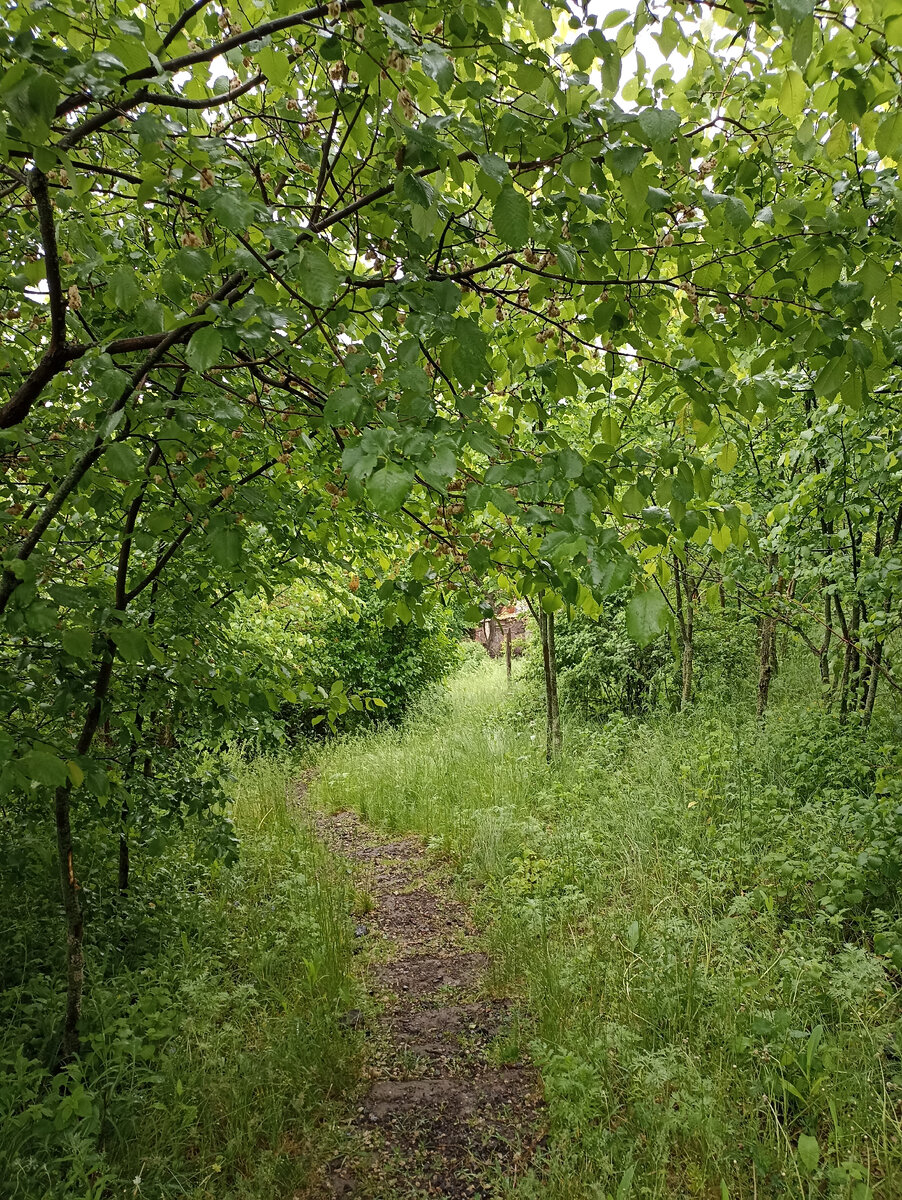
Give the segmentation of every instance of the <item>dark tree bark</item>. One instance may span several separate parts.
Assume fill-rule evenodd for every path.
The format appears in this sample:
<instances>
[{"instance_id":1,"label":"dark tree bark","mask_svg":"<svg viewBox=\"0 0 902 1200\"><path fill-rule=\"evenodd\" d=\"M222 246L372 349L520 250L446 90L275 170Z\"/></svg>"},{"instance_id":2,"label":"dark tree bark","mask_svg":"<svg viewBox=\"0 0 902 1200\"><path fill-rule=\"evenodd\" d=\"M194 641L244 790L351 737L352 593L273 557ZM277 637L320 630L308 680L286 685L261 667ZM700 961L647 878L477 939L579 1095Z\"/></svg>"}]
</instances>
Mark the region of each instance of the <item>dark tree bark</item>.
<instances>
[{"instance_id":1,"label":"dark tree bark","mask_svg":"<svg viewBox=\"0 0 902 1200\"><path fill-rule=\"evenodd\" d=\"M673 560L676 600L675 607L681 646L681 691L680 710L684 710L691 702L693 686L694 650L694 582L679 559L674 555Z\"/></svg>"},{"instance_id":2,"label":"dark tree bark","mask_svg":"<svg viewBox=\"0 0 902 1200\"><path fill-rule=\"evenodd\" d=\"M759 675L757 692L756 715L759 719L763 717L766 711L774 666L773 644L775 639L776 620L773 616L765 615L761 617L759 646Z\"/></svg>"},{"instance_id":3,"label":"dark tree bark","mask_svg":"<svg viewBox=\"0 0 902 1200\"><path fill-rule=\"evenodd\" d=\"M829 650L832 638L831 609L831 598L827 594L824 599L824 633L819 656L819 669L822 682L825 689L829 689L830 681Z\"/></svg>"},{"instance_id":4,"label":"dark tree bark","mask_svg":"<svg viewBox=\"0 0 902 1200\"><path fill-rule=\"evenodd\" d=\"M840 720L845 723L848 709L848 688L852 663L852 648L849 625L840 599L838 594L834 594L834 605L844 641L844 649L841 667L838 663L837 670L839 674L838 687L840 697ZM834 681L834 690L836 690L836 681Z\"/></svg>"},{"instance_id":5,"label":"dark tree bark","mask_svg":"<svg viewBox=\"0 0 902 1200\"><path fill-rule=\"evenodd\" d=\"M508 683L510 683L512 674L512 660L511 637L511 630L509 624L505 624L505 647L506 675Z\"/></svg>"},{"instance_id":6,"label":"dark tree bark","mask_svg":"<svg viewBox=\"0 0 902 1200\"><path fill-rule=\"evenodd\" d=\"M562 742L560 725L554 633L554 616L539 609L539 620L542 645L546 703L546 760L551 763L560 751Z\"/></svg>"},{"instance_id":7,"label":"dark tree bark","mask_svg":"<svg viewBox=\"0 0 902 1200\"><path fill-rule=\"evenodd\" d=\"M68 781L55 792L55 817L62 902L65 916L67 939L67 991L64 1024L58 1063L63 1065L77 1055L80 1047L79 1028L84 981L83 918L79 897L79 887L75 873L73 841L71 827L71 787ZM114 653L113 643L107 643L98 671L91 705L86 715L76 749L78 756L88 753L99 724L104 701L111 681Z\"/></svg>"}]
</instances>

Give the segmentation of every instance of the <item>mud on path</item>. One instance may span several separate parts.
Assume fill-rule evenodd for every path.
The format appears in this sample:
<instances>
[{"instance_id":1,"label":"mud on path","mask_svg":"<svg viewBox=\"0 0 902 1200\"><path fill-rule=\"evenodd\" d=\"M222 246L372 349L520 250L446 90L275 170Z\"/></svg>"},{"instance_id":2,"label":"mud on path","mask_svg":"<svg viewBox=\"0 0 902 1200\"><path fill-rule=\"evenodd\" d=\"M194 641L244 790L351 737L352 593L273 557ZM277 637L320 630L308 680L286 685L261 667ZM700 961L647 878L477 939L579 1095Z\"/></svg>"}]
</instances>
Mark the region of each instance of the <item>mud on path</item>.
<instances>
[{"instance_id":1,"label":"mud on path","mask_svg":"<svg viewBox=\"0 0 902 1200\"><path fill-rule=\"evenodd\" d=\"M410 835L387 843L352 812L311 814L318 837L350 865L358 892L368 898L372 911L358 918L357 932L369 952L360 957L363 980L371 998L367 1013L348 1013L348 1020L366 1033L367 1082L347 1129L347 1151L329 1164L320 1195L368 1200L411 1200L415 1197L484 1198L505 1195L526 1172L542 1133L540 1087L536 1072L520 1058L520 1018L514 1001L490 994L490 960L480 949L476 930L467 908L452 896L449 867L429 859L421 840Z\"/></svg>"}]
</instances>

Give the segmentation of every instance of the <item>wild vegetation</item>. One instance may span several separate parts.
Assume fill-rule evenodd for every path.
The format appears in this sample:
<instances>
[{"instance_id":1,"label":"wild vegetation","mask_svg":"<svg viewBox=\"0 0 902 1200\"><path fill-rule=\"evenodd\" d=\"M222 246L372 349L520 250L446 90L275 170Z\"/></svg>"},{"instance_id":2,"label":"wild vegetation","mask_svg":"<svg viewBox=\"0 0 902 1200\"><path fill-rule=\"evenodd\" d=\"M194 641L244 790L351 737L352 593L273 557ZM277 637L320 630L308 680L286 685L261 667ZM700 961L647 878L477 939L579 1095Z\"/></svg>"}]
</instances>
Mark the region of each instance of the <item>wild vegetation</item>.
<instances>
[{"instance_id":1,"label":"wild vegetation","mask_svg":"<svg viewBox=\"0 0 902 1200\"><path fill-rule=\"evenodd\" d=\"M0 1167L17 1195L264 1194L306 1187L360 1046L341 1016L352 1003L348 886L297 820L293 784L315 758L321 801L354 803L374 821L424 832L484 889L487 936L531 1001L551 1123L544 1188L580 1194L899 1194L893 1027L902 948L898 726L902 494L898 417L902 11L897 0L750 0L596 10L553 0L447 3L339 0L296 11L281 3L59 3L0 10L0 216L7 267L0 278L0 791L1 909L4 934ZM459 662L461 632L514 600L535 617L530 660L509 702L491 673L455 675L450 694L433 688Z\"/></svg>"}]
</instances>

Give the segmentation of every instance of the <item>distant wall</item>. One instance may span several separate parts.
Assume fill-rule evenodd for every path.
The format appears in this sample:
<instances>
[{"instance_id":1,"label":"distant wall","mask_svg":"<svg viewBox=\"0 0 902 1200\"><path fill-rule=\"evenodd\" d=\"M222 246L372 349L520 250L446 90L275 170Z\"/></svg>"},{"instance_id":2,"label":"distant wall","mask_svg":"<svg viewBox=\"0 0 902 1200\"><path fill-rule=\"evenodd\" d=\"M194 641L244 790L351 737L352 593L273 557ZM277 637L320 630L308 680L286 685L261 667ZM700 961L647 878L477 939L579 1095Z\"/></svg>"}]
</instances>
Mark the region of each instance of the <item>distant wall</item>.
<instances>
[{"instance_id":1,"label":"distant wall","mask_svg":"<svg viewBox=\"0 0 902 1200\"><path fill-rule=\"evenodd\" d=\"M467 636L484 646L490 657L496 658L505 654L505 630L509 627L512 641L512 654L517 657L523 653L523 643L528 635L525 616L520 613L517 608L513 607L500 609L494 618L488 619L475 628L467 631Z\"/></svg>"}]
</instances>

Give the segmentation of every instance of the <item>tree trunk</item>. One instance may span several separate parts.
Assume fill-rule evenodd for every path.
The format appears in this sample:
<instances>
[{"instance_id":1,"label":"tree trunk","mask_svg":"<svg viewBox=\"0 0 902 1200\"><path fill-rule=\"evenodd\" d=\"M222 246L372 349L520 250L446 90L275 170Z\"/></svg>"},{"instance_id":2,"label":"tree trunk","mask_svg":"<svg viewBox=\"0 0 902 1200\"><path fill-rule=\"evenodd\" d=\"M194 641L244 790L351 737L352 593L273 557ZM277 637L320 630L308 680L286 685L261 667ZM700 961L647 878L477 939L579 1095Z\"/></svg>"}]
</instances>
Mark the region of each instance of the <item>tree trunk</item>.
<instances>
[{"instance_id":1,"label":"tree trunk","mask_svg":"<svg viewBox=\"0 0 902 1200\"><path fill-rule=\"evenodd\" d=\"M129 813L129 807L127 799L123 798L120 813L119 849L118 862L118 889L121 896L125 896L128 892L130 871L130 855L127 831L127 824Z\"/></svg>"},{"instance_id":2,"label":"tree trunk","mask_svg":"<svg viewBox=\"0 0 902 1200\"><path fill-rule=\"evenodd\" d=\"M512 660L511 637L511 630L509 624L505 624L505 647L506 675L508 683L510 683L512 674Z\"/></svg>"},{"instance_id":3,"label":"tree trunk","mask_svg":"<svg viewBox=\"0 0 902 1200\"><path fill-rule=\"evenodd\" d=\"M83 919L78 893L79 889L75 873L70 814L71 810L70 797L71 786L68 781L55 791L55 817L61 892L67 932L67 992L64 1024L58 1064L63 1066L80 1052L79 1027L84 982ZM76 756L87 754L99 724L103 703L110 685L115 647L109 641L96 678L93 699L75 749Z\"/></svg>"},{"instance_id":4,"label":"tree trunk","mask_svg":"<svg viewBox=\"0 0 902 1200\"><path fill-rule=\"evenodd\" d=\"M759 651L759 674L756 709L756 715L759 719L763 717L766 711L774 665L773 646L775 635L776 621L774 617L765 614L761 620Z\"/></svg>"},{"instance_id":5,"label":"tree trunk","mask_svg":"<svg viewBox=\"0 0 902 1200\"><path fill-rule=\"evenodd\" d=\"M546 758L549 763L556 757L561 747L561 736L557 684L554 635L554 616L540 609L539 615L542 643L546 701Z\"/></svg>"},{"instance_id":6,"label":"tree trunk","mask_svg":"<svg viewBox=\"0 0 902 1200\"><path fill-rule=\"evenodd\" d=\"M834 603L841 628L844 641L844 648L839 686L840 698L840 720L844 723L846 719L848 708L848 689L852 660L852 650L849 626L838 594L834 594Z\"/></svg>"},{"instance_id":7,"label":"tree trunk","mask_svg":"<svg viewBox=\"0 0 902 1200\"><path fill-rule=\"evenodd\" d=\"M66 925L67 945L67 990L65 1015L59 1061L62 1066L79 1053L79 1025L84 981L83 918L78 894L79 888L74 872L73 847L70 818L70 786L68 782L55 790L55 815L61 890Z\"/></svg>"},{"instance_id":8,"label":"tree trunk","mask_svg":"<svg viewBox=\"0 0 902 1200\"><path fill-rule=\"evenodd\" d=\"M560 752L562 745L562 737L560 721L559 700L557 677L556 644L555 619L553 614L549 614L548 626L550 651L549 658L551 670L551 691L552 709L551 716L552 756L556 757Z\"/></svg>"},{"instance_id":9,"label":"tree trunk","mask_svg":"<svg viewBox=\"0 0 902 1200\"><path fill-rule=\"evenodd\" d=\"M674 555L673 562L676 604L675 606L681 646L681 693L680 708L682 712L692 700L694 655L694 620L693 581L679 559Z\"/></svg>"},{"instance_id":10,"label":"tree trunk","mask_svg":"<svg viewBox=\"0 0 902 1200\"><path fill-rule=\"evenodd\" d=\"M849 705L853 710L858 707L858 697L861 680L861 656L858 646L862 612L862 604L857 598L853 605L850 628L851 642L849 693Z\"/></svg>"},{"instance_id":11,"label":"tree trunk","mask_svg":"<svg viewBox=\"0 0 902 1200\"><path fill-rule=\"evenodd\" d=\"M880 674L883 652L883 642L879 640L874 649L873 659L871 666L867 689L864 697L863 722L865 726L869 725L872 717ZM891 601L887 601L887 612L891 605Z\"/></svg>"},{"instance_id":12,"label":"tree trunk","mask_svg":"<svg viewBox=\"0 0 902 1200\"><path fill-rule=\"evenodd\" d=\"M832 638L831 613L831 601L828 594L824 600L824 632L819 659L819 668L821 679L825 689L829 688L830 682L829 649Z\"/></svg>"}]
</instances>

